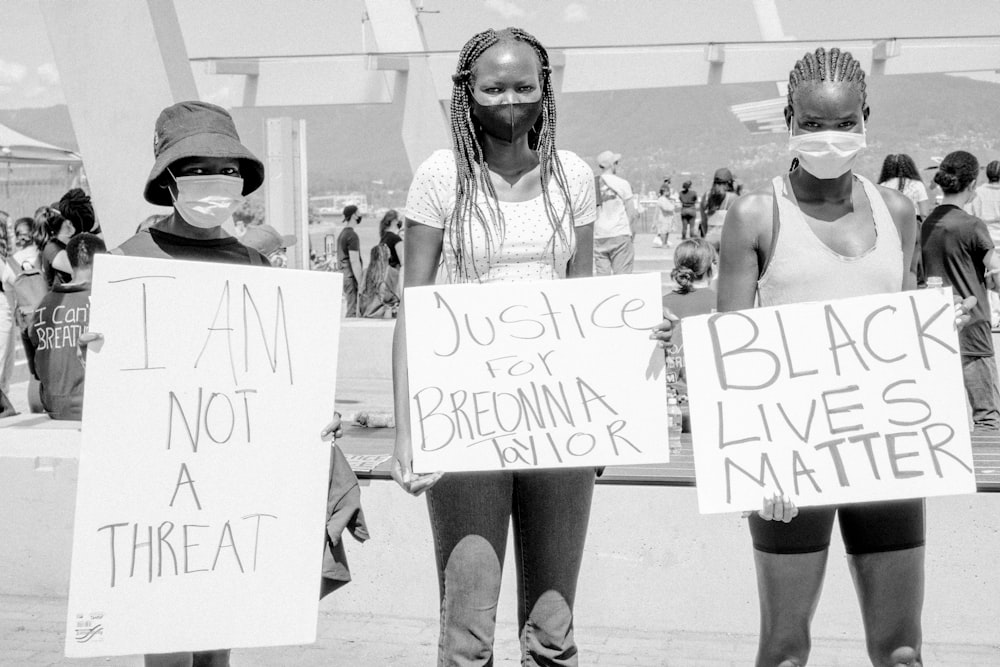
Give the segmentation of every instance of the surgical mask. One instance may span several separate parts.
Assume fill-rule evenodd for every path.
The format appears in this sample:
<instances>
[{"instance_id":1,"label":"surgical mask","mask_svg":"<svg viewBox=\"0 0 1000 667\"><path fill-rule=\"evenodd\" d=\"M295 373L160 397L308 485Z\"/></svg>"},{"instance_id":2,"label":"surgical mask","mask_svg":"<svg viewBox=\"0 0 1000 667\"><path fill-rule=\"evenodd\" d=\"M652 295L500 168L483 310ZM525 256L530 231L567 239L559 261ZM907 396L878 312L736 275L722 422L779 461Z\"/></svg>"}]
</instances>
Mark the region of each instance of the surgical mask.
<instances>
[{"instance_id":1,"label":"surgical mask","mask_svg":"<svg viewBox=\"0 0 1000 667\"><path fill-rule=\"evenodd\" d=\"M177 189L176 197L171 193L175 208L184 220L193 226L208 229L220 226L228 220L244 201L243 178L216 174L174 177Z\"/></svg>"},{"instance_id":2,"label":"surgical mask","mask_svg":"<svg viewBox=\"0 0 1000 667\"><path fill-rule=\"evenodd\" d=\"M858 155L867 145L863 119L860 132L832 131L811 132L795 135L789 127L788 150L798 157L800 166L809 173L819 179L835 179L853 168Z\"/></svg>"},{"instance_id":3,"label":"surgical mask","mask_svg":"<svg viewBox=\"0 0 1000 667\"><path fill-rule=\"evenodd\" d=\"M518 103L510 102L494 105L482 105L470 94L471 107L470 112L486 133L498 139L511 143L516 139L527 134L536 123L542 112L543 103L541 98L534 102L528 102Z\"/></svg>"}]
</instances>

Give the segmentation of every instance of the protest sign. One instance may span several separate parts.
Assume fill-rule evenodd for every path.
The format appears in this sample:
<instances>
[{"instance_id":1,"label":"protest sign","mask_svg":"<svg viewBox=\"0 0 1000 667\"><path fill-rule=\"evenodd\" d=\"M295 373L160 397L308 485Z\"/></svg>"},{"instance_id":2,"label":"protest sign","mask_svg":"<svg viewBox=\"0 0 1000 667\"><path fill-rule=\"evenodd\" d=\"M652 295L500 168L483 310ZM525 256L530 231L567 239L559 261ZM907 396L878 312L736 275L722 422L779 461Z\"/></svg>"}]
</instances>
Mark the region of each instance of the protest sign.
<instances>
[{"instance_id":1,"label":"protest sign","mask_svg":"<svg viewBox=\"0 0 1000 667\"><path fill-rule=\"evenodd\" d=\"M699 508L704 513L760 509L764 495L787 494L800 506L908 498L975 492L975 484L960 355L950 290L926 290L814 303L795 304L694 317L683 322Z\"/></svg>"},{"instance_id":2,"label":"protest sign","mask_svg":"<svg viewBox=\"0 0 1000 667\"><path fill-rule=\"evenodd\" d=\"M524 283L426 286L406 290L406 330L413 465L417 472L527 469L612 465L668 461L664 352L650 337L650 329L662 320L659 274L648 274Z\"/></svg>"},{"instance_id":3,"label":"protest sign","mask_svg":"<svg viewBox=\"0 0 1000 667\"><path fill-rule=\"evenodd\" d=\"M315 641L330 449L318 436L333 412L339 330L340 274L104 255L95 258L90 329L105 337L89 349L65 649L68 657L80 657L306 643Z\"/></svg>"}]
</instances>

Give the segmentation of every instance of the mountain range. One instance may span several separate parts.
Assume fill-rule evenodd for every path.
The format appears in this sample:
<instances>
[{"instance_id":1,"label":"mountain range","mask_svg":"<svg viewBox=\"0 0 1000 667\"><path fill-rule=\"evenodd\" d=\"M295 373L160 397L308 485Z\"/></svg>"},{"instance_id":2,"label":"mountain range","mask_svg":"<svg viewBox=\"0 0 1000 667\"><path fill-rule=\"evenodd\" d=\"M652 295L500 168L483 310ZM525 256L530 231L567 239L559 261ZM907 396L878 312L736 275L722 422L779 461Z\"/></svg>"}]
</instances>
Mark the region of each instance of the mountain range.
<instances>
[{"instance_id":1,"label":"mountain range","mask_svg":"<svg viewBox=\"0 0 1000 667\"><path fill-rule=\"evenodd\" d=\"M761 83L564 94L558 98L559 122L557 141L559 147L574 151L593 164L597 153L608 148L624 155L619 170L640 193L656 188L664 176L672 176L676 186L686 176L702 189L717 167L728 166L749 189L765 184L770 177L786 169L790 160L784 134L752 135L730 110L732 105L776 97L776 85ZM868 81L868 102L872 110L868 125L869 148L859 161L858 171L875 179L885 154L907 152L925 169L951 150L962 149L974 153L983 164L1000 156L1000 85L945 74L879 76ZM411 175L399 134L400 112L390 105L350 105L344 106L239 108L232 111L242 137L253 150L262 152L264 118L284 115L307 120L310 194L356 191L377 195L388 205L401 205ZM77 149L67 107L0 110L0 121L20 132L60 146Z\"/></svg>"}]
</instances>

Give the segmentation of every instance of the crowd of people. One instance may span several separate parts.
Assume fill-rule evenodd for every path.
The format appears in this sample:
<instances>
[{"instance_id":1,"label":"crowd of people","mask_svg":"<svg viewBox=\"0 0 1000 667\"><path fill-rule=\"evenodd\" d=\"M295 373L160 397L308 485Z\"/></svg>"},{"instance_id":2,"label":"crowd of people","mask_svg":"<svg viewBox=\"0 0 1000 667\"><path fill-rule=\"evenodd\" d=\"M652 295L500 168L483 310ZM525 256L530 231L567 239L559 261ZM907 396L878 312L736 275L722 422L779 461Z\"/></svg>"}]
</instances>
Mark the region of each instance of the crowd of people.
<instances>
[{"instance_id":1,"label":"crowd of people","mask_svg":"<svg viewBox=\"0 0 1000 667\"><path fill-rule=\"evenodd\" d=\"M386 212L365 267L356 228L364 218L355 205L343 209L344 227L336 242L336 267L344 276L343 297L348 317L397 317L392 353L396 422L392 476L409 494L426 494L440 588L440 664L491 664L503 556L511 522L519 577L517 614L523 665L577 665L580 659L574 633L573 610L597 471L591 468L442 474L413 472L406 343L406 310L399 284L524 282L631 273L633 268L637 197L619 171L622 155L609 150L597 155L597 175L581 157L556 147L556 102L548 53L535 37L517 28L479 32L461 48L450 103L452 147L434 152L415 172L403 216ZM867 83L864 71L848 52L820 48L803 56L791 69L785 118L794 167L760 190L740 196L729 168L716 170L710 191L700 198L687 181L674 198L667 179L659 191L657 233L663 248L679 222L681 239L674 252L673 289L662 298L669 316L649 334L666 348L672 393L684 397L683 318L695 314L886 293L916 288L920 282L950 285L963 300L960 310L963 369L976 430L1000 428L987 289L995 289L1000 260L993 248L1000 229L1000 162L986 166L987 183L979 185L979 162L960 149L943 158L933 179L943 197L934 207L912 161L904 155L888 156L878 186L852 169L866 143ZM805 665L810 653L810 624L822 587L833 522L839 520L861 605L869 655L874 665L920 665L925 531L923 499L799 509L792 498L775 496L748 517L762 613L758 666ZM242 199L262 184L265 167L240 141L228 112L207 103L185 102L166 108L157 120L154 162L143 194L150 203L173 208L171 214L148 223L112 252L125 255L267 266L293 242L266 225L246 229L240 240L222 228ZM0 370L6 367L18 331L41 390L41 403L54 419L79 419L85 345L101 335L87 331L87 297L93 256L106 251L92 206L83 191L74 192L11 226L15 251L5 252L0 327ZM151 665L228 665L229 650L221 648L195 655L146 656ZM29 283L44 287L35 305L21 301ZM75 315L56 324L50 315L58 306ZM336 420L324 429L326 436L339 432Z\"/></svg>"}]
</instances>

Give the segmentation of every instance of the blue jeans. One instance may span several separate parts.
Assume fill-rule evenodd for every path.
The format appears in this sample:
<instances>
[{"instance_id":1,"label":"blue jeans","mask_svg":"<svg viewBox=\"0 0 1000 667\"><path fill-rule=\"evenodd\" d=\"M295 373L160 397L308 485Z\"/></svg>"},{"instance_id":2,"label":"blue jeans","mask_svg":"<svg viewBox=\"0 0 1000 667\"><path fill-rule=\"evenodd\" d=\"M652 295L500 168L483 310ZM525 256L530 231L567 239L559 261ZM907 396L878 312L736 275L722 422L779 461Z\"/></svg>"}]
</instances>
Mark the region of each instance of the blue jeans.
<instances>
[{"instance_id":1,"label":"blue jeans","mask_svg":"<svg viewBox=\"0 0 1000 667\"><path fill-rule=\"evenodd\" d=\"M344 272L343 274L343 301L345 305L345 317L350 318L354 318L359 317L358 306L358 281L352 274Z\"/></svg>"},{"instance_id":2,"label":"blue jeans","mask_svg":"<svg viewBox=\"0 0 1000 667\"><path fill-rule=\"evenodd\" d=\"M594 276L607 275L631 274L633 270L634 254L634 246L632 237L627 235L594 239Z\"/></svg>"},{"instance_id":3,"label":"blue jeans","mask_svg":"<svg viewBox=\"0 0 1000 667\"><path fill-rule=\"evenodd\" d=\"M492 664L497 605L509 526L513 518L515 556L518 576L518 622L523 666L576 666L578 650L573 637L573 609L577 580L583 553L595 477L594 468L510 472L446 473L427 494L439 578L441 619L438 666L461 667Z\"/></svg>"},{"instance_id":4,"label":"blue jeans","mask_svg":"<svg viewBox=\"0 0 1000 667\"><path fill-rule=\"evenodd\" d=\"M977 357L962 355L962 361L964 382L969 403L972 411L973 431L995 431L1000 430L1000 396L997 384L997 368L994 356Z\"/></svg>"}]
</instances>

